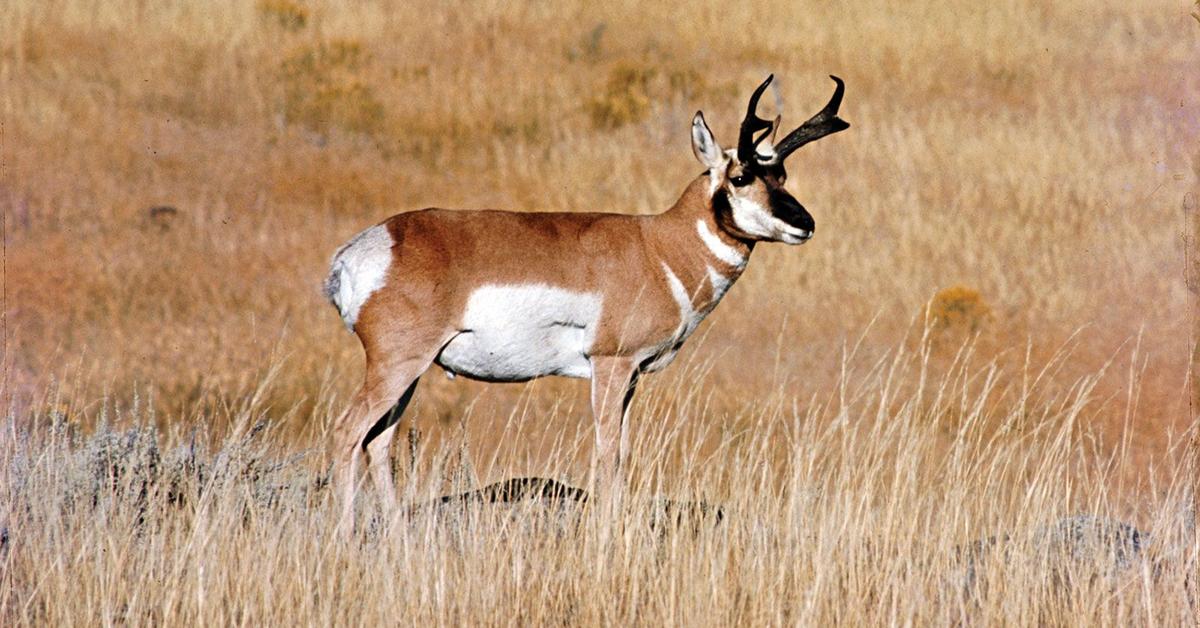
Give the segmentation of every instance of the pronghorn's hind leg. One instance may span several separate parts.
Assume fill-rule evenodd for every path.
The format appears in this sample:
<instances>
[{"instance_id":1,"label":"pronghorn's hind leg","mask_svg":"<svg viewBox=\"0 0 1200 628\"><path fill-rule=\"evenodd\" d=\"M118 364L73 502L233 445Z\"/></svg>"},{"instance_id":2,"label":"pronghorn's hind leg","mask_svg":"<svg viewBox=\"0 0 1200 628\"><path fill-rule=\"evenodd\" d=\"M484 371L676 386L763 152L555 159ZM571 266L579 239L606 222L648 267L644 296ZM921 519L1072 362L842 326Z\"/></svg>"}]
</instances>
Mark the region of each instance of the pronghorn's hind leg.
<instances>
[{"instance_id":1,"label":"pronghorn's hind leg","mask_svg":"<svg viewBox=\"0 0 1200 628\"><path fill-rule=\"evenodd\" d=\"M419 377L412 381L393 407L371 426L364 439L363 445L367 453L369 470L376 490L387 514L394 511L396 503L395 490L389 454L391 444L394 439L394 432L411 400L418 384Z\"/></svg>"},{"instance_id":2,"label":"pronghorn's hind leg","mask_svg":"<svg viewBox=\"0 0 1200 628\"><path fill-rule=\"evenodd\" d=\"M371 474L385 507L391 509L396 503L388 453L395 428L415 388L418 378L428 369L441 346L441 339L437 336L414 338L415 334L402 334L403 338L392 338L384 345L366 337L362 338L367 354L367 366L363 385L334 426L333 483L342 508L340 524L342 535L349 535L353 532L354 510L353 500L357 489L359 460L364 452L368 455Z\"/></svg>"}]
</instances>

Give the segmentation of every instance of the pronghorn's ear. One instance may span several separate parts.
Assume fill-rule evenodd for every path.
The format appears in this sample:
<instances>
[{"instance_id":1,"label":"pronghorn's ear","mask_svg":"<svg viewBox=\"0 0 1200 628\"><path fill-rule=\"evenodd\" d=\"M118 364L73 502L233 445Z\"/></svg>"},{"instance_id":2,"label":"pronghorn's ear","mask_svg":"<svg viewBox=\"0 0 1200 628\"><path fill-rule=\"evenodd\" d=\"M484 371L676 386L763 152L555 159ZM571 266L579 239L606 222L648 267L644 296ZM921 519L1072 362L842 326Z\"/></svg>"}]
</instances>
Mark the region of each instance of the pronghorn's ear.
<instances>
[{"instance_id":1,"label":"pronghorn's ear","mask_svg":"<svg viewBox=\"0 0 1200 628\"><path fill-rule=\"evenodd\" d=\"M692 127L692 142L694 154L698 160L710 170L720 168L725 165L726 159L724 152L715 139L704 119L702 112L698 111L693 118Z\"/></svg>"}]
</instances>

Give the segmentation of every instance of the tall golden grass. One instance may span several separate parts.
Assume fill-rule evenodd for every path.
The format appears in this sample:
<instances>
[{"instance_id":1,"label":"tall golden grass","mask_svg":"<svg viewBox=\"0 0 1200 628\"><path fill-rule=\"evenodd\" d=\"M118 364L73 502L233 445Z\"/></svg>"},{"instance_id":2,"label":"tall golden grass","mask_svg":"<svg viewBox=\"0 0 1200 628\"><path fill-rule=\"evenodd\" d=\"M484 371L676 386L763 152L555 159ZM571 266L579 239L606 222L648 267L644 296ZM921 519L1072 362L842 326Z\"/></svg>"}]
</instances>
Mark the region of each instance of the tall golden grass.
<instances>
[{"instance_id":1,"label":"tall golden grass","mask_svg":"<svg viewBox=\"0 0 1200 628\"><path fill-rule=\"evenodd\" d=\"M1185 193L1200 194L1199 36L1189 3L1015 2L980 5L735 3L359 3L297 0L125 2L12 0L0 9L0 201L4 222L3 311L4 521L9 541L0 560L0 616L17 622L182 621L346 623L403 618L492 623L624 621L710 623L1181 622L1196 615L1194 514L1195 468L1182 444L1195 423L1188 374L1193 348ZM746 274L669 371L648 380L634 405L635 463L629 504L613 537L593 518L571 528L538 508L478 511L468 522L423 515L364 531L363 544L342 546L329 539L323 478L325 432L361 373L360 350L317 290L331 252L352 233L397 211L430 206L649 213L665 210L695 173L686 124L701 107L722 141L731 141L749 90L770 71L780 79L786 124L797 124L826 101L831 72L848 82L843 115L854 127L792 156L789 187L817 218L819 235L805 248L760 247ZM591 449L583 382L544 379L524 386L488 386L427 376L410 411L412 451L396 455L408 501L524 474L580 481ZM1116 573L1064 579L1021 560L1049 559L1039 529L1072 512L1123 520L1149 532L1148 547ZM729 514L719 525L659 536L642 526L655 495L721 502ZM124 435L154 430L162 457L90 492L113 468L89 463ZM1003 532L1016 539L975 586L961 587L962 544ZM217 469L260 468L256 473L201 474L182 451ZM290 488L274 501L250 499L268 480ZM249 451L237 439L259 421L270 426ZM173 472L189 500L167 500Z\"/></svg>"},{"instance_id":2,"label":"tall golden grass","mask_svg":"<svg viewBox=\"0 0 1200 628\"><path fill-rule=\"evenodd\" d=\"M401 468L406 503L422 506L389 516L364 503L357 537L347 544L331 531L340 509L330 500L319 454L279 452L279 427L262 421L261 401L229 409L220 417L240 427L222 441L194 433L164 435L154 429L146 405L108 409L107 422L89 436L57 416L32 429L6 425L4 538L0 543L0 615L7 625L121 624L409 624L900 625L1190 625L1200 613L1200 553L1189 500L1191 470L1179 455L1162 461L1164 482L1130 496L1119 471L1131 462L1127 446L1102 456L1084 426L1092 418L1099 372L1062 391L1050 380L1057 364L1033 365L1012 376L962 357L943 378L930 372L929 353L896 349L880 364L847 355L845 374L828 398L801 411L783 405L759 410L739 429L720 429L707 420L705 400L694 395L637 431L631 488L620 512L552 500L437 505L437 494L479 487L493 460L443 448L424 469ZM577 450L560 442L541 461L541 474L569 481ZM712 453L700 451L704 439L717 440ZM1119 403L1132 408L1137 387Z\"/></svg>"}]
</instances>

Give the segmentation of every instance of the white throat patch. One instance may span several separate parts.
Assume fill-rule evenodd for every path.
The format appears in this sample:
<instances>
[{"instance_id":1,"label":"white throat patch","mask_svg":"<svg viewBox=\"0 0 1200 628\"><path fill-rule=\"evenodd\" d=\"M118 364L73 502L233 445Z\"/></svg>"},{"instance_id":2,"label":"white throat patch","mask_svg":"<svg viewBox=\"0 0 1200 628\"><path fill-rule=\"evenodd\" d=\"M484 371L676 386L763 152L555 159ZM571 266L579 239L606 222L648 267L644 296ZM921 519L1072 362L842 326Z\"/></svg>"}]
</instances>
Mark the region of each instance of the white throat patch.
<instances>
[{"instance_id":1,"label":"white throat patch","mask_svg":"<svg viewBox=\"0 0 1200 628\"><path fill-rule=\"evenodd\" d=\"M700 237L711 252L720 260L732 266L740 268L744 266L746 262L746 257L738 250L722 241L718 235L714 233L704 220L701 219L697 221L697 230Z\"/></svg>"},{"instance_id":2,"label":"white throat patch","mask_svg":"<svg viewBox=\"0 0 1200 628\"><path fill-rule=\"evenodd\" d=\"M732 284L732 280L718 272L710 266L706 267L707 279L712 285L713 294L711 300L701 305L699 311L693 303L694 295L690 294L683 283L665 261L662 266L673 299L678 307L680 320L673 337L669 339L663 344L651 349L642 358L653 356L653 360L643 367L648 372L654 372L668 365L674 358L680 344L688 338L722 298ZM697 287L698 292L703 284Z\"/></svg>"},{"instance_id":3,"label":"white throat patch","mask_svg":"<svg viewBox=\"0 0 1200 628\"><path fill-rule=\"evenodd\" d=\"M678 277L664 261L662 266L667 278L672 295L679 309L681 321L677 334L682 335L688 333L689 326L693 327L699 323L698 314L693 307L691 297Z\"/></svg>"},{"instance_id":4,"label":"white throat patch","mask_svg":"<svg viewBox=\"0 0 1200 628\"><path fill-rule=\"evenodd\" d=\"M714 307L721 300L733 282L727 277L721 274L709 265L707 271L708 277L711 283L713 292L712 303L710 307Z\"/></svg>"}]
</instances>

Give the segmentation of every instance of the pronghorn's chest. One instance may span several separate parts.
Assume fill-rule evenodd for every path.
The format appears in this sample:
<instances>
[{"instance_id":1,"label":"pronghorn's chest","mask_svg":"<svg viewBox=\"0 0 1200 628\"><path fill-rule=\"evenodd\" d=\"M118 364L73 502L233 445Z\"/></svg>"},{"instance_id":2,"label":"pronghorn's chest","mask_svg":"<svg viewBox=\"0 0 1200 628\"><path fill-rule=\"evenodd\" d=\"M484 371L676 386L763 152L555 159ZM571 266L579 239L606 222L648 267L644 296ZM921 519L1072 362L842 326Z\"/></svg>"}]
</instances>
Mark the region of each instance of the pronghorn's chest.
<instances>
[{"instance_id":1,"label":"pronghorn's chest","mask_svg":"<svg viewBox=\"0 0 1200 628\"><path fill-rule=\"evenodd\" d=\"M643 370L650 372L659 370L670 364L683 344L692 334L704 319L716 306L724 296L741 271L739 266L732 277L723 274L710 265L703 276L690 282L695 285L689 285L665 262L662 266L666 282L678 310L678 324L663 341L647 348L643 360Z\"/></svg>"},{"instance_id":2,"label":"pronghorn's chest","mask_svg":"<svg viewBox=\"0 0 1200 628\"><path fill-rule=\"evenodd\" d=\"M600 294L577 292L540 284L524 285L489 285L478 288L468 297L457 335L444 347L436 362L450 372L490 381L521 381L547 375L558 375L587 378L591 376L589 352L595 337L603 306Z\"/></svg>"}]
</instances>

